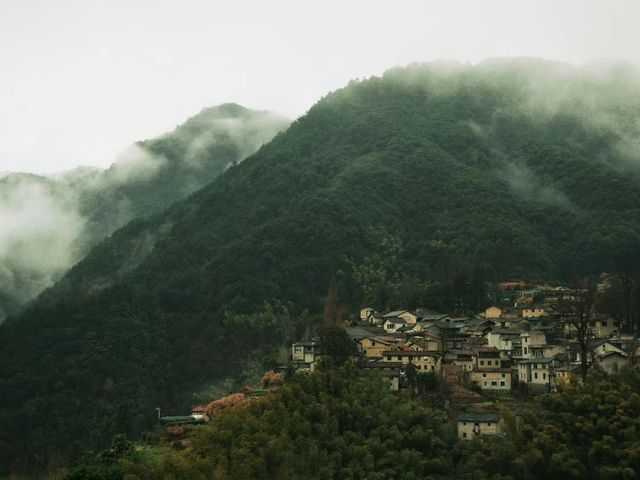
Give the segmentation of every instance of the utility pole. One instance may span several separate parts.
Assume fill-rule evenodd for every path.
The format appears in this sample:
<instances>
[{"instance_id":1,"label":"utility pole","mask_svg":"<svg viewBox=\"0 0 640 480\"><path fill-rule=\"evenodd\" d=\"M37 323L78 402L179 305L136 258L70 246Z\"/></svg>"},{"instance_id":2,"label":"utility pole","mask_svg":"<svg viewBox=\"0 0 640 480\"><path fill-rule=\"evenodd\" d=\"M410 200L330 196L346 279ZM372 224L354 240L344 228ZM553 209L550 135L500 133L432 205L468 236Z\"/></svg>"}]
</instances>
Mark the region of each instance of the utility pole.
<instances>
[{"instance_id":1,"label":"utility pole","mask_svg":"<svg viewBox=\"0 0 640 480\"><path fill-rule=\"evenodd\" d=\"M160 422L161 414L161 409L160 407L156 407L157 415L157 419L158 423Z\"/></svg>"}]
</instances>

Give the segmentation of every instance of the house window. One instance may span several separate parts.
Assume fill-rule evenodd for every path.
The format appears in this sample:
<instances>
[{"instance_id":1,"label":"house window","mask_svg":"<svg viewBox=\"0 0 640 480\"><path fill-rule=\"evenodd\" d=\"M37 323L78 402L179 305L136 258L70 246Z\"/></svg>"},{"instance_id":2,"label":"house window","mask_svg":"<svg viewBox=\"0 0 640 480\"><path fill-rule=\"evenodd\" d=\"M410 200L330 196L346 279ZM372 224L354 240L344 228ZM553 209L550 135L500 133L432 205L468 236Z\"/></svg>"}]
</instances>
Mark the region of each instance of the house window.
<instances>
[{"instance_id":1,"label":"house window","mask_svg":"<svg viewBox=\"0 0 640 480\"><path fill-rule=\"evenodd\" d=\"M480 361L480 365L483 366L484 366L484 361Z\"/></svg>"},{"instance_id":2,"label":"house window","mask_svg":"<svg viewBox=\"0 0 640 480\"><path fill-rule=\"evenodd\" d=\"M543 376L543 380L547 379L546 378L546 373L543 373L542 376Z\"/></svg>"},{"instance_id":3,"label":"house window","mask_svg":"<svg viewBox=\"0 0 640 480\"><path fill-rule=\"evenodd\" d=\"M490 427L491 426L491 422L488 422L487 425L488 426Z\"/></svg>"},{"instance_id":4,"label":"house window","mask_svg":"<svg viewBox=\"0 0 640 480\"><path fill-rule=\"evenodd\" d=\"M463 438L467 438L467 433L465 432L463 432Z\"/></svg>"},{"instance_id":5,"label":"house window","mask_svg":"<svg viewBox=\"0 0 640 480\"><path fill-rule=\"evenodd\" d=\"M505 381L500 381L500 386L504 387L505 385Z\"/></svg>"},{"instance_id":6,"label":"house window","mask_svg":"<svg viewBox=\"0 0 640 480\"><path fill-rule=\"evenodd\" d=\"M483 378L486 378L487 374L486 376L486 373L484 373L482 374Z\"/></svg>"},{"instance_id":7,"label":"house window","mask_svg":"<svg viewBox=\"0 0 640 480\"><path fill-rule=\"evenodd\" d=\"M538 378L538 374L536 371L534 374L534 378L537 379Z\"/></svg>"},{"instance_id":8,"label":"house window","mask_svg":"<svg viewBox=\"0 0 640 480\"><path fill-rule=\"evenodd\" d=\"M496 381L492 381L491 384L493 386L497 386L497 382Z\"/></svg>"},{"instance_id":9,"label":"house window","mask_svg":"<svg viewBox=\"0 0 640 480\"><path fill-rule=\"evenodd\" d=\"M505 374L504 373L500 375L502 376L500 377L505 378Z\"/></svg>"}]
</instances>

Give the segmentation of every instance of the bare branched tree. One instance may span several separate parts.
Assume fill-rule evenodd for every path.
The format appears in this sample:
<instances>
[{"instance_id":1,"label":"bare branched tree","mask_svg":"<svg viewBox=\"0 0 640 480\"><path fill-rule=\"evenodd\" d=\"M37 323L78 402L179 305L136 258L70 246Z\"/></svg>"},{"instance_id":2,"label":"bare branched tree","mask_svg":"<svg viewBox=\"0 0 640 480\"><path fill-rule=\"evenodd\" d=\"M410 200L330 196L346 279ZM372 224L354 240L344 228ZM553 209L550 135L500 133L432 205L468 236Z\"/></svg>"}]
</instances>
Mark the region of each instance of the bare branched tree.
<instances>
[{"instance_id":1,"label":"bare branched tree","mask_svg":"<svg viewBox=\"0 0 640 480\"><path fill-rule=\"evenodd\" d=\"M581 372L583 383L585 382L590 364L588 344L592 334L592 316L597 294L597 286L595 280L588 278L576 282L570 299L564 299L561 306L561 310L575 330L576 338L580 352Z\"/></svg>"}]
</instances>

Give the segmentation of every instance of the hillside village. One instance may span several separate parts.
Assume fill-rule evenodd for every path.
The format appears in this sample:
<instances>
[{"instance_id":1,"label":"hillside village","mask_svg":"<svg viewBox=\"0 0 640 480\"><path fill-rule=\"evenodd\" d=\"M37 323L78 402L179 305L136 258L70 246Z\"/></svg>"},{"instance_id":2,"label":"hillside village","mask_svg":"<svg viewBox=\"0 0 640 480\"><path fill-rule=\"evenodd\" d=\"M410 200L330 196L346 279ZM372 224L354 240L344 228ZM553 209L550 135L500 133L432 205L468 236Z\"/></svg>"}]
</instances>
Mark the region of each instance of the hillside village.
<instances>
[{"instance_id":1,"label":"hillside village","mask_svg":"<svg viewBox=\"0 0 640 480\"><path fill-rule=\"evenodd\" d=\"M345 329L357 347L358 355L355 360L360 367L377 371L389 380L390 388L396 391L410 386L420 374L430 374L449 389L452 397L473 395L499 399L511 398L513 393L534 395L554 392L560 384L582 380L581 352L574 319L561 308L564 303L574 301L573 291L561 287L541 289L519 290L516 285L504 293L504 302L512 306L501 308L494 305L474 315L459 317L425 308L405 309L383 312L367 307L361 308L359 317ZM613 375L640 356L635 336L622 334L616 318L595 312L589 315L588 329L585 333L588 366ZM500 433L502 421L500 413L465 411L457 417L459 439L471 439L474 435ZM291 346L291 363L295 370L313 372L323 357L320 338L298 341Z\"/></svg>"}]
</instances>

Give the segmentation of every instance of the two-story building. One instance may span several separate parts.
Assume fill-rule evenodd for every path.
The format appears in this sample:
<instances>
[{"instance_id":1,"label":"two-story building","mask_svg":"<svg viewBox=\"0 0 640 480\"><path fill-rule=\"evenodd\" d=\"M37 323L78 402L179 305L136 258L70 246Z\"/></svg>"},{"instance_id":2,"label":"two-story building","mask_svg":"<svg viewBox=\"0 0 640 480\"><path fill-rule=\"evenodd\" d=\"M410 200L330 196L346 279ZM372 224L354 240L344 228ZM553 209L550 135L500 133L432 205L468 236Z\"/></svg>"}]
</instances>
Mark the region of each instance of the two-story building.
<instances>
[{"instance_id":1,"label":"two-story building","mask_svg":"<svg viewBox=\"0 0 640 480\"><path fill-rule=\"evenodd\" d=\"M492 347L477 347L473 350L476 352L476 367L481 368L500 368L502 365L502 356L501 351L497 349Z\"/></svg>"},{"instance_id":2,"label":"two-story building","mask_svg":"<svg viewBox=\"0 0 640 480\"><path fill-rule=\"evenodd\" d=\"M362 364L362 367L371 371L376 371L379 375L388 380L390 389L393 391L398 391L400 387L401 371L403 366L401 362L373 361L369 361Z\"/></svg>"},{"instance_id":3,"label":"two-story building","mask_svg":"<svg viewBox=\"0 0 640 480\"><path fill-rule=\"evenodd\" d=\"M389 350L394 343L373 335L355 339L359 350L366 358L382 358L382 351Z\"/></svg>"},{"instance_id":4,"label":"two-story building","mask_svg":"<svg viewBox=\"0 0 640 480\"><path fill-rule=\"evenodd\" d=\"M477 364L477 352L467 349L452 349L447 351L446 351L443 357L443 362L457 366L461 368L463 372L471 372Z\"/></svg>"},{"instance_id":5,"label":"two-story building","mask_svg":"<svg viewBox=\"0 0 640 480\"><path fill-rule=\"evenodd\" d=\"M619 332L618 322L612 317L608 316L597 316L593 321L593 331L596 337L603 338L607 338Z\"/></svg>"},{"instance_id":6,"label":"two-story building","mask_svg":"<svg viewBox=\"0 0 640 480\"><path fill-rule=\"evenodd\" d=\"M472 440L480 437L484 435L496 435L502 433L504 429L504 422L501 414L497 412L485 412L481 413L471 412L467 412L459 414L457 421L457 426L458 438L462 440Z\"/></svg>"},{"instance_id":7,"label":"two-story building","mask_svg":"<svg viewBox=\"0 0 640 480\"><path fill-rule=\"evenodd\" d=\"M539 358L521 359L516 362L519 382L527 384L537 390L541 390L545 389L550 391L554 385L555 373L553 370L553 359L546 357Z\"/></svg>"},{"instance_id":8,"label":"two-story building","mask_svg":"<svg viewBox=\"0 0 640 480\"><path fill-rule=\"evenodd\" d=\"M292 362L297 368L313 370L316 363L319 357L319 342L315 341L300 341L293 344L291 348L291 358Z\"/></svg>"},{"instance_id":9,"label":"two-story building","mask_svg":"<svg viewBox=\"0 0 640 480\"><path fill-rule=\"evenodd\" d=\"M509 329L495 328L486 335L488 346L509 353L513 350L514 344L520 340L520 333Z\"/></svg>"},{"instance_id":10,"label":"two-story building","mask_svg":"<svg viewBox=\"0 0 640 480\"><path fill-rule=\"evenodd\" d=\"M495 368L474 368L474 370L469 373L469 380L476 385L485 390L510 391L512 386L512 370L508 368L493 367Z\"/></svg>"},{"instance_id":11,"label":"two-story building","mask_svg":"<svg viewBox=\"0 0 640 480\"><path fill-rule=\"evenodd\" d=\"M544 317L547 313L545 308L541 306L530 306L522 308L522 318L535 318Z\"/></svg>"},{"instance_id":12,"label":"two-story building","mask_svg":"<svg viewBox=\"0 0 640 480\"><path fill-rule=\"evenodd\" d=\"M530 331L528 332L522 332L520 336L522 351L521 358L532 358L536 349L540 351L541 347L543 351L546 341L546 336L544 332Z\"/></svg>"},{"instance_id":13,"label":"two-story building","mask_svg":"<svg viewBox=\"0 0 640 480\"><path fill-rule=\"evenodd\" d=\"M440 372L440 360L439 356L425 352L409 350L391 350L383 352L384 359L387 361L392 361L401 362L404 367L410 363L413 364L418 371L425 372L431 372L435 373Z\"/></svg>"},{"instance_id":14,"label":"two-story building","mask_svg":"<svg viewBox=\"0 0 640 480\"><path fill-rule=\"evenodd\" d=\"M627 353L611 341L607 339L595 339L590 342L588 346L590 353L590 361L596 366L609 374L617 374L621 369L629 364L629 357Z\"/></svg>"},{"instance_id":15,"label":"two-story building","mask_svg":"<svg viewBox=\"0 0 640 480\"><path fill-rule=\"evenodd\" d=\"M406 343L407 347L413 350L430 352L434 353L438 352L442 352L442 342L440 336L424 331L418 332L420 333L413 334L408 338Z\"/></svg>"},{"instance_id":16,"label":"two-story building","mask_svg":"<svg viewBox=\"0 0 640 480\"><path fill-rule=\"evenodd\" d=\"M555 377L554 381L556 385L565 385L573 381L580 380L581 376L581 365L570 364L568 365L561 366L555 369Z\"/></svg>"},{"instance_id":17,"label":"two-story building","mask_svg":"<svg viewBox=\"0 0 640 480\"><path fill-rule=\"evenodd\" d=\"M418 322L419 317L417 313L410 310L396 310L398 311L393 311L386 314L385 313L385 317L389 318L390 317L398 317L402 318L409 324L414 324Z\"/></svg>"},{"instance_id":18,"label":"two-story building","mask_svg":"<svg viewBox=\"0 0 640 480\"><path fill-rule=\"evenodd\" d=\"M385 316L384 323L383 321L382 328L386 331L384 332L392 333L396 332L404 328L408 325L407 321L404 318L395 316L391 317Z\"/></svg>"}]
</instances>

